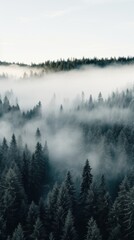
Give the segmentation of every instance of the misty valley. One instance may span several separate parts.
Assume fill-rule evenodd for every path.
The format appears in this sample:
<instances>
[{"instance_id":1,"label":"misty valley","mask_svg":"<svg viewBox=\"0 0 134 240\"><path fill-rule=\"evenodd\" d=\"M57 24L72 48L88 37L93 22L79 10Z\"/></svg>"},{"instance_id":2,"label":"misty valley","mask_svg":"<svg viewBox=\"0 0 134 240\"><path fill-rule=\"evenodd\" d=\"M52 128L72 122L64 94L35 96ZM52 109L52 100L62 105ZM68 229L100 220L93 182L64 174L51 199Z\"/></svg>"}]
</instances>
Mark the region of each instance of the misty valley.
<instances>
[{"instance_id":1,"label":"misty valley","mask_svg":"<svg viewBox=\"0 0 134 240\"><path fill-rule=\"evenodd\" d=\"M109 62L96 60L88 62L85 58L84 62L75 61L54 63L48 62L44 65L37 66L36 64L31 66L0 63L0 187L0 240L121 240L134 240L134 90L133 81L134 77L133 64L128 64L129 59L109 60Z\"/></svg>"}]
</instances>

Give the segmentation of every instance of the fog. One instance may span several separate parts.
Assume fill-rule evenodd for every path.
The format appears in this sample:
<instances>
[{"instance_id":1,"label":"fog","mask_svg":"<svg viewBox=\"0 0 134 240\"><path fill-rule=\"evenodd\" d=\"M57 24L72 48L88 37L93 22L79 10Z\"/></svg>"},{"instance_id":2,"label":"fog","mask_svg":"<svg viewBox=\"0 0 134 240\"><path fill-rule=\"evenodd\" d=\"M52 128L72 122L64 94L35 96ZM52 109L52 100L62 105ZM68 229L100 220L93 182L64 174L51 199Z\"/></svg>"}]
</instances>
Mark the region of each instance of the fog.
<instances>
[{"instance_id":1,"label":"fog","mask_svg":"<svg viewBox=\"0 0 134 240\"><path fill-rule=\"evenodd\" d=\"M27 109L35 105L38 101L42 102L43 106L47 107L48 103L51 101L54 94L56 95L57 104L67 103L80 99L82 90L85 94L85 96L87 99L91 93L93 98L97 98L99 92L102 92L103 98L105 98L114 91L124 89L133 85L134 79L134 69L133 65L129 66L115 66L102 68L96 67L84 67L80 69L67 72L46 73L41 77L28 78L24 79L23 77L24 73L27 73L29 77L32 70L35 73L39 74L41 70L39 69L34 69L26 67L20 67L15 65L11 66L0 67L0 76L4 73L9 75L8 79L1 80L0 83L1 94L8 90L12 89L15 95L19 101L21 108Z\"/></svg>"},{"instance_id":2,"label":"fog","mask_svg":"<svg viewBox=\"0 0 134 240\"><path fill-rule=\"evenodd\" d=\"M18 126L18 118L11 120L10 116L7 114L0 119L1 132L0 137L1 143L4 136L8 139L8 145L14 132L18 140L21 135L23 142L23 147L26 143L33 152L37 141L35 137L36 129L39 128L41 132L41 142L44 147L45 141L48 141L50 160L62 169L67 167L71 168L78 174L81 167L87 158L89 159L94 171L102 172L102 164L103 166L103 171L117 176L122 171L123 173L126 162L126 156L118 153L116 147L114 150L118 159L115 172L115 162L109 162L109 159L104 159L104 154L105 148L103 136L97 144L89 142L89 147L85 146L85 139L82 128L79 126L82 124L92 124L97 121L100 123L112 125L116 123L127 125L131 125L134 114L131 109L125 108L120 108L115 106L111 109L106 106L100 106L92 110L91 112L84 109L80 111L76 111L77 106L83 101L88 101L90 94L92 94L93 99L97 99L100 91L102 93L103 99L107 99L109 95L111 95L114 90L116 92L133 86L134 76L134 66L115 66L103 68L95 67L84 67L80 69L67 72L51 72L47 73L45 72L40 77L41 69L33 69L26 67L15 66L0 67L0 75L3 76L3 73L9 77L1 77L0 82L0 90L2 99L6 93L12 105L13 104L19 103L20 108L25 111L34 107L40 100L42 103L42 116L31 120L27 120L23 126ZM63 112L60 112L60 105L63 104ZM35 73L34 77L31 77L31 70ZM26 72L27 76L23 77Z\"/></svg>"}]
</instances>

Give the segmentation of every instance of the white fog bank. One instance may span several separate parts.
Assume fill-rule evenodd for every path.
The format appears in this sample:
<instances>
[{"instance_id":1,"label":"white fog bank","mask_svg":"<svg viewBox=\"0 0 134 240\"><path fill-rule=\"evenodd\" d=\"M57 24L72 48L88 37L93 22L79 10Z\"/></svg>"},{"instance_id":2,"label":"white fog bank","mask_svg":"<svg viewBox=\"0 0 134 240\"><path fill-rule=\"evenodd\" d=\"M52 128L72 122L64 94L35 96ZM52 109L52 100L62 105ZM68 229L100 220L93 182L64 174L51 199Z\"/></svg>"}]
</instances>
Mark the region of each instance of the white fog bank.
<instances>
[{"instance_id":1,"label":"white fog bank","mask_svg":"<svg viewBox=\"0 0 134 240\"><path fill-rule=\"evenodd\" d=\"M25 72L29 74L31 69L20 67L10 66L4 67L0 67L0 75L8 73L10 77L7 79L0 80L0 90L1 94L8 90L13 90L15 96L18 98L20 106L25 109L26 109L34 105L39 101L41 101L44 107L51 101L54 94L56 95L56 99L58 104L59 104L71 101L77 98L78 100L81 96L82 90L85 94L86 99L92 93L93 98L97 98L99 92L102 92L103 99L112 93L112 91L121 90L131 86L134 82L134 66L132 65L130 66L114 66L102 68L96 67L84 67L79 70L73 70L68 72L48 73L44 73L43 77L37 77L26 79L22 78ZM37 71L32 69L34 71L39 74L39 68Z\"/></svg>"}]
</instances>

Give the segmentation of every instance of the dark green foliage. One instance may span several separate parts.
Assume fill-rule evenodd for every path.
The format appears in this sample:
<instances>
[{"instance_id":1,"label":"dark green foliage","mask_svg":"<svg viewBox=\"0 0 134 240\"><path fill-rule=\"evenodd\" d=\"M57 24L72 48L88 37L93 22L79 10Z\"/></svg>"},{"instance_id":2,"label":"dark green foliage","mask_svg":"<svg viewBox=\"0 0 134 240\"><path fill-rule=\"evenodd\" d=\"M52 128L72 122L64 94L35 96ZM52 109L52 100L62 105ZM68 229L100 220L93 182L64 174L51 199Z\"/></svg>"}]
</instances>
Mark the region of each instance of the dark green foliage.
<instances>
[{"instance_id":1,"label":"dark green foliage","mask_svg":"<svg viewBox=\"0 0 134 240\"><path fill-rule=\"evenodd\" d=\"M31 235L31 239L36 240L34 239L39 240L43 240L45 237L45 231L43 227L43 225L40 219L38 217L33 227L33 233Z\"/></svg>"},{"instance_id":2,"label":"dark green foliage","mask_svg":"<svg viewBox=\"0 0 134 240\"><path fill-rule=\"evenodd\" d=\"M45 157L42 147L42 145L38 142L36 146L35 152L32 157L29 164L29 173L30 177L29 186L29 192L31 193L31 197L30 199L35 201L36 202L38 201L40 197L43 192L44 185L46 181L46 177L48 169L48 163Z\"/></svg>"},{"instance_id":3,"label":"dark green foliage","mask_svg":"<svg viewBox=\"0 0 134 240\"><path fill-rule=\"evenodd\" d=\"M0 215L0 239L3 239L4 240L6 236L6 231L5 233L6 229L6 222L3 217L4 216Z\"/></svg>"},{"instance_id":4,"label":"dark green foliage","mask_svg":"<svg viewBox=\"0 0 134 240\"><path fill-rule=\"evenodd\" d=\"M65 182L65 186L67 190L69 198L69 209L73 212L71 213L75 213L76 209L76 192L72 179L71 172L70 174L69 170L66 176Z\"/></svg>"},{"instance_id":5,"label":"dark green foliage","mask_svg":"<svg viewBox=\"0 0 134 240\"><path fill-rule=\"evenodd\" d=\"M62 229L65 223L65 220L68 212L70 208L70 197L68 193L67 187L66 186L64 181L60 188L57 200L57 208L55 212L54 225L53 229L54 237L57 240L58 240L58 237L61 236L62 232Z\"/></svg>"},{"instance_id":6,"label":"dark green foliage","mask_svg":"<svg viewBox=\"0 0 134 240\"><path fill-rule=\"evenodd\" d=\"M8 147L6 139L4 137L1 148L0 149L0 173L2 173L2 172L6 166L6 164L8 161Z\"/></svg>"},{"instance_id":7,"label":"dark green foliage","mask_svg":"<svg viewBox=\"0 0 134 240\"><path fill-rule=\"evenodd\" d=\"M108 221L111 204L111 201L110 196L106 189L106 187L104 175L102 175L100 184L98 190L97 204L96 209L96 220L101 232L101 234L104 240L108 238L109 231L108 233Z\"/></svg>"},{"instance_id":8,"label":"dark green foliage","mask_svg":"<svg viewBox=\"0 0 134 240\"><path fill-rule=\"evenodd\" d=\"M3 211L3 215L6 222L7 229L8 233L11 233L12 229L14 229L17 225L23 218L23 216L24 212L22 211L23 207L23 204L21 203L25 202L25 195L24 190L21 184L20 180L18 176L18 172L15 171L15 169L9 168L8 172L7 173L4 178L3 183L3 192L1 202L2 200Z\"/></svg>"},{"instance_id":9,"label":"dark green foliage","mask_svg":"<svg viewBox=\"0 0 134 240\"><path fill-rule=\"evenodd\" d=\"M87 235L85 239L86 240L102 240L102 238L100 234L99 228L98 228L96 223L94 219L92 218L91 218L88 223L87 231Z\"/></svg>"},{"instance_id":10,"label":"dark green foliage","mask_svg":"<svg viewBox=\"0 0 134 240\"><path fill-rule=\"evenodd\" d=\"M26 221L26 228L27 236L31 236L33 234L34 228L36 222L39 217L39 209L37 205L33 202L32 202L29 208L29 209Z\"/></svg>"},{"instance_id":11,"label":"dark green foliage","mask_svg":"<svg viewBox=\"0 0 134 240\"><path fill-rule=\"evenodd\" d=\"M25 240L24 235L23 229L22 228L20 224L19 224L15 230L11 239L12 240Z\"/></svg>"},{"instance_id":12,"label":"dark green foliage","mask_svg":"<svg viewBox=\"0 0 134 240\"><path fill-rule=\"evenodd\" d=\"M41 68L47 71L49 70L54 71L67 71L73 69L77 69L84 65L93 65L101 67L105 67L111 65L119 64L120 66L121 64L124 65L133 64L134 62L134 58L132 57L124 57L114 58L110 57L112 58L103 58L99 59L95 58L91 59L87 58L77 59L76 58L64 60L65 59L54 61L45 61L47 62L37 64L33 63L30 65L29 65L22 63L16 63L18 65L21 67L26 67L26 66L34 68ZM15 63L5 62L6 61L0 61L0 65L3 66L8 66ZM4 74L3 74L4 75L0 77L7 78L8 76ZM27 76L26 72L25 74L24 72L24 78L28 77ZM31 72L31 76L30 77L34 76L33 75L32 70Z\"/></svg>"},{"instance_id":13,"label":"dark green foliage","mask_svg":"<svg viewBox=\"0 0 134 240\"><path fill-rule=\"evenodd\" d=\"M121 234L119 235L122 240L129 239L133 239L134 235L133 230L133 219L132 221L130 220L134 218L133 217L133 202L131 202L133 198L131 195L133 191L131 190L130 189L129 183L127 179L126 177L121 184L120 187L119 192L114 204L112 212L112 216L114 219L115 227L120 226L119 230L117 231ZM113 229L113 225L112 223L112 227ZM131 205L131 210L130 208Z\"/></svg>"},{"instance_id":14,"label":"dark green foliage","mask_svg":"<svg viewBox=\"0 0 134 240\"><path fill-rule=\"evenodd\" d=\"M91 172L91 168L87 159L85 165L83 169L82 180L80 192L79 210L78 222L81 237L84 236L84 235L86 231L86 226L90 215L91 218L91 214L93 206L93 193L91 189L93 176L92 176Z\"/></svg>"},{"instance_id":15,"label":"dark green foliage","mask_svg":"<svg viewBox=\"0 0 134 240\"><path fill-rule=\"evenodd\" d=\"M84 92L82 92L78 108L76 106L68 112L62 109L56 114L46 114L46 125L53 135L52 146L49 153L46 139L43 139L44 133L41 133L39 128L31 134L36 145L35 150L31 147L24 146L27 135L24 132L24 139L19 140L20 128L22 132L25 128L25 124L33 124L33 120L37 121L39 116L41 119L41 103L37 104L34 108L29 111L22 113L18 105L12 107L7 96L4 100L0 100L0 118L4 117L8 114L8 120L11 121L16 130L11 139L3 139L0 144L0 240L77 240L134 240L134 129L133 125L134 113L134 103L133 99L134 91L126 89L126 91L113 93L108 99L104 100L100 92L97 100L93 100L92 95L86 100ZM59 161L55 161L54 155L53 142L57 133L68 125L71 126L71 130L79 129L82 135L83 147L78 144L77 149L80 148L81 156L85 155L90 157L91 161L91 166L87 159L83 169L82 175L80 178L80 163L77 159L72 159L72 165L67 165L68 159L63 157L63 162ZM113 120L94 119L90 121L81 120L80 116L85 112L90 116L104 108L109 109L113 112L116 106L121 112L120 119ZM68 61L61 68L67 67L67 69L75 68L74 63ZM127 120L121 117L124 110L131 113ZM104 67L104 60L97 63ZM57 68L54 62L50 69ZM61 143L67 139L60 139ZM72 169L74 163L76 168ZM59 63L56 63L60 70ZM12 120L17 118L17 122ZM59 144L59 149L63 146ZM91 167L93 166L93 175Z\"/></svg>"},{"instance_id":16,"label":"dark green foliage","mask_svg":"<svg viewBox=\"0 0 134 240\"><path fill-rule=\"evenodd\" d=\"M57 184L55 184L51 192L48 193L47 206L46 205L47 217L46 223L47 225L47 229L48 233L53 232L55 228L55 221L57 213L58 203L59 187L58 188Z\"/></svg>"},{"instance_id":17,"label":"dark green foliage","mask_svg":"<svg viewBox=\"0 0 134 240\"><path fill-rule=\"evenodd\" d=\"M85 201L86 197L87 194L90 189L92 183L92 179L91 168L89 164L89 162L87 159L85 165L83 169L82 180L81 186L80 197L81 202Z\"/></svg>"},{"instance_id":18,"label":"dark green foliage","mask_svg":"<svg viewBox=\"0 0 134 240\"><path fill-rule=\"evenodd\" d=\"M76 240L77 238L76 230L75 230L73 218L71 211L69 210L66 218L65 223L63 230L63 234L62 235L61 240Z\"/></svg>"}]
</instances>

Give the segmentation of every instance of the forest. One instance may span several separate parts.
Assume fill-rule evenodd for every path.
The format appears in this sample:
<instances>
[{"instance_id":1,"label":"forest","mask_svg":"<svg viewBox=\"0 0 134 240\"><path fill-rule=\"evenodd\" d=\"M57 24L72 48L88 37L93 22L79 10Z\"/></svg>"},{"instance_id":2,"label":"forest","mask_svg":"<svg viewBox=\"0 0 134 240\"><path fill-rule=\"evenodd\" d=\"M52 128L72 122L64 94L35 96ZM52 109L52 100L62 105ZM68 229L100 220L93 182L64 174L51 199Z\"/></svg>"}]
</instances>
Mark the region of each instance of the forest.
<instances>
[{"instance_id":1,"label":"forest","mask_svg":"<svg viewBox=\"0 0 134 240\"><path fill-rule=\"evenodd\" d=\"M101 92L95 100L91 94L87 99L83 91L80 100L68 109L63 103L49 110L43 108L43 103L39 102L32 108L28 110L21 109L17 101L12 104L13 93L7 93L0 99L0 122L1 126L0 149L0 240L127 240L134 240L134 87L125 90L113 92L111 95L104 99ZM55 106L56 96L53 97L53 106ZM8 129L4 133L2 128Z\"/></svg>"},{"instance_id":2,"label":"forest","mask_svg":"<svg viewBox=\"0 0 134 240\"><path fill-rule=\"evenodd\" d=\"M21 67L31 67L41 68L45 70L46 71L52 71L56 72L61 71L67 71L80 68L83 66L94 66L105 67L113 65L132 65L134 62L134 57L129 57L109 58L91 58L93 59L83 57L82 59L73 58L71 59L66 59L68 60L63 59L52 61L44 61L46 62L35 64L37 63L31 63L31 65L26 64L22 63L8 62L4 61L0 61L0 66L9 66L13 64L16 64L20 66Z\"/></svg>"}]
</instances>

